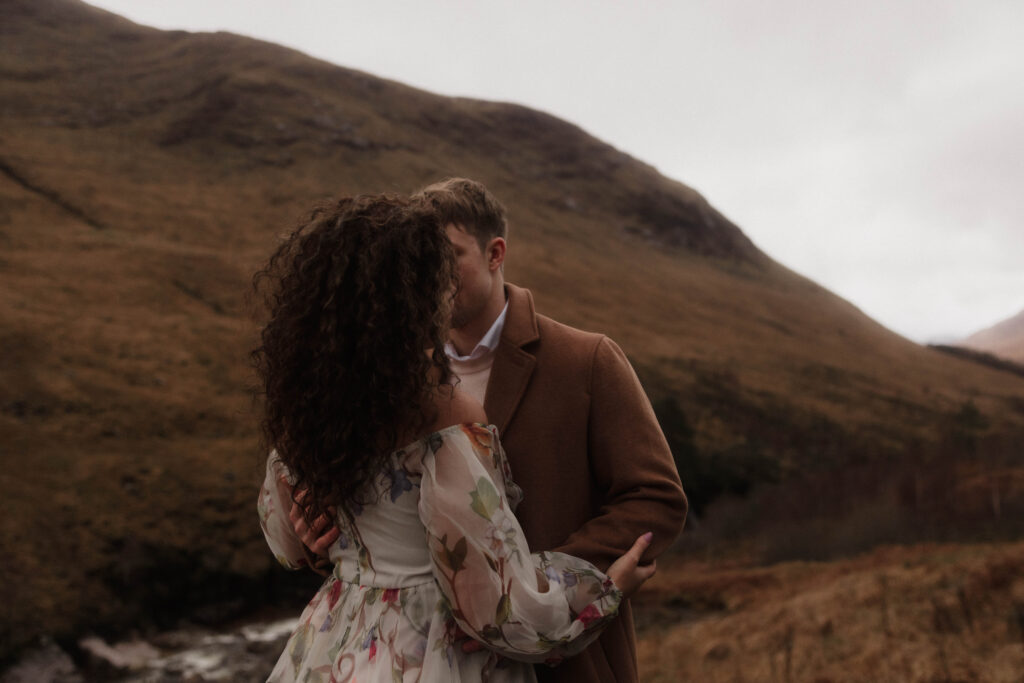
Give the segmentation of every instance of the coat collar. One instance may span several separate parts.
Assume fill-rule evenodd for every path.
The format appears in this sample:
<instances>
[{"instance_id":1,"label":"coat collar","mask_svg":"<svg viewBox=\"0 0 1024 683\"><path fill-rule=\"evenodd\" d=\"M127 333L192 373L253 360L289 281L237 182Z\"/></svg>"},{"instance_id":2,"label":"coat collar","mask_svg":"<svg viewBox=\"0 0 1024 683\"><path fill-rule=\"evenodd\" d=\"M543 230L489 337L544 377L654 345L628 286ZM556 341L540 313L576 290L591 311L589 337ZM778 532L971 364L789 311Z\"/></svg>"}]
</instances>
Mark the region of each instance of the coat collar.
<instances>
[{"instance_id":1,"label":"coat collar","mask_svg":"<svg viewBox=\"0 0 1024 683\"><path fill-rule=\"evenodd\" d=\"M499 433L504 434L524 395L536 363L536 358L521 347L540 338L532 296L528 290L507 283L506 288L509 304L506 321L496 352L487 387L484 405L490 421L498 427Z\"/></svg>"},{"instance_id":2,"label":"coat collar","mask_svg":"<svg viewBox=\"0 0 1024 683\"><path fill-rule=\"evenodd\" d=\"M540 338L533 298L530 291L511 284L505 284L508 301L508 311L501 337L501 342L506 342L516 347L521 347Z\"/></svg>"}]
</instances>

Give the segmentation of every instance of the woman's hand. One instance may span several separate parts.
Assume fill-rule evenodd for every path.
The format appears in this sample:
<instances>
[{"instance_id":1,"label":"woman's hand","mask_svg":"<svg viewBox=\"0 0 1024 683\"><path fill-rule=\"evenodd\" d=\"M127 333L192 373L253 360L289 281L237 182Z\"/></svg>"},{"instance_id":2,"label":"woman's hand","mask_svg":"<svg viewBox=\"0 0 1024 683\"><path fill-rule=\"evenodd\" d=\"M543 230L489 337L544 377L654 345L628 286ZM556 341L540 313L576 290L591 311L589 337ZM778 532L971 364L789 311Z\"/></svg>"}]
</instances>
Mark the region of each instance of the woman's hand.
<instances>
[{"instance_id":1,"label":"woman's hand","mask_svg":"<svg viewBox=\"0 0 1024 683\"><path fill-rule=\"evenodd\" d=\"M631 548L611 565L606 573L622 593L624 598L628 598L647 580L654 575L656 568L656 561L646 565L640 565L639 563L644 552L650 544L653 537L652 533L648 532L637 539Z\"/></svg>"}]
</instances>

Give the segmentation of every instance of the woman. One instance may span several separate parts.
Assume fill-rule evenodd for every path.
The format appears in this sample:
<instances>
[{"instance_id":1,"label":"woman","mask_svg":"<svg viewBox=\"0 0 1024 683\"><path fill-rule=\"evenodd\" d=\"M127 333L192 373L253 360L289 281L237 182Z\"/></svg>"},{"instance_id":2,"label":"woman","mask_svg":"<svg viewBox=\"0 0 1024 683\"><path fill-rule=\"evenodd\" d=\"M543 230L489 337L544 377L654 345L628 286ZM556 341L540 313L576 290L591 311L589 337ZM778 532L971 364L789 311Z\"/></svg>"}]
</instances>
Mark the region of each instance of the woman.
<instances>
[{"instance_id":1,"label":"woman","mask_svg":"<svg viewBox=\"0 0 1024 683\"><path fill-rule=\"evenodd\" d=\"M330 552L334 570L306 608L269 681L535 681L531 662L556 662L585 648L615 614L622 596L635 590L654 570L636 565L650 538L646 534L604 574L585 561L558 553L531 553L512 510L520 498L494 428L487 426L483 407L457 389L443 351L456 284L453 252L442 227L427 208L389 196L362 196L319 209L278 248L256 281L265 286L271 316L254 357L266 390L264 436L272 449L259 499L260 520L269 545L281 563L294 569L305 564L305 553L287 515L298 489L307 522L329 514L342 532ZM467 635L485 648L468 647Z\"/></svg>"}]
</instances>

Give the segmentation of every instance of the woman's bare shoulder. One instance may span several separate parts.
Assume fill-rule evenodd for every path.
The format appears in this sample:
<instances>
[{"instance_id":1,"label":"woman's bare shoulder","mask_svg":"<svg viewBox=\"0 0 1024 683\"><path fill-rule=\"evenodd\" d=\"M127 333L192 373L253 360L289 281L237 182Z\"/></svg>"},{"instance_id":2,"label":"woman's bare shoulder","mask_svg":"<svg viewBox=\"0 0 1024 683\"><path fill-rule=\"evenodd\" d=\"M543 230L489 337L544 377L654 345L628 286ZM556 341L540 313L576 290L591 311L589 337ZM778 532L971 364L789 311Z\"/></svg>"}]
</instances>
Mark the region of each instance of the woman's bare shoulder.
<instances>
[{"instance_id":1,"label":"woman's bare shoulder","mask_svg":"<svg viewBox=\"0 0 1024 683\"><path fill-rule=\"evenodd\" d=\"M455 424L474 423L487 423L487 416L482 404L456 385L441 387L435 394L435 407L437 414L432 431L436 431Z\"/></svg>"}]
</instances>

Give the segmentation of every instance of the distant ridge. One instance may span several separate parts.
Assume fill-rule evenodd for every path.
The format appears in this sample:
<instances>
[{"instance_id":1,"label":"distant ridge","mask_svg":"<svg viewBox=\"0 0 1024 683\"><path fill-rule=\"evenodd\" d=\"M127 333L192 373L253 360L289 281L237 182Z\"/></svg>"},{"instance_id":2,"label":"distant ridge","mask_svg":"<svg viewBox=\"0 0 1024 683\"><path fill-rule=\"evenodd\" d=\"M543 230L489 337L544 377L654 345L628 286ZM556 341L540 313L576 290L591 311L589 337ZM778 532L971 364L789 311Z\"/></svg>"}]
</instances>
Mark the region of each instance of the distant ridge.
<instances>
[{"instance_id":1,"label":"distant ridge","mask_svg":"<svg viewBox=\"0 0 1024 683\"><path fill-rule=\"evenodd\" d=\"M961 346L938 344L929 344L929 347L954 356L967 359L985 366L1012 373L1024 377L1024 364L1017 363L991 353Z\"/></svg>"},{"instance_id":2,"label":"distant ridge","mask_svg":"<svg viewBox=\"0 0 1024 683\"><path fill-rule=\"evenodd\" d=\"M972 334L958 344L962 346L988 352L1024 364L1024 309L1017 314L992 326Z\"/></svg>"}]
</instances>

